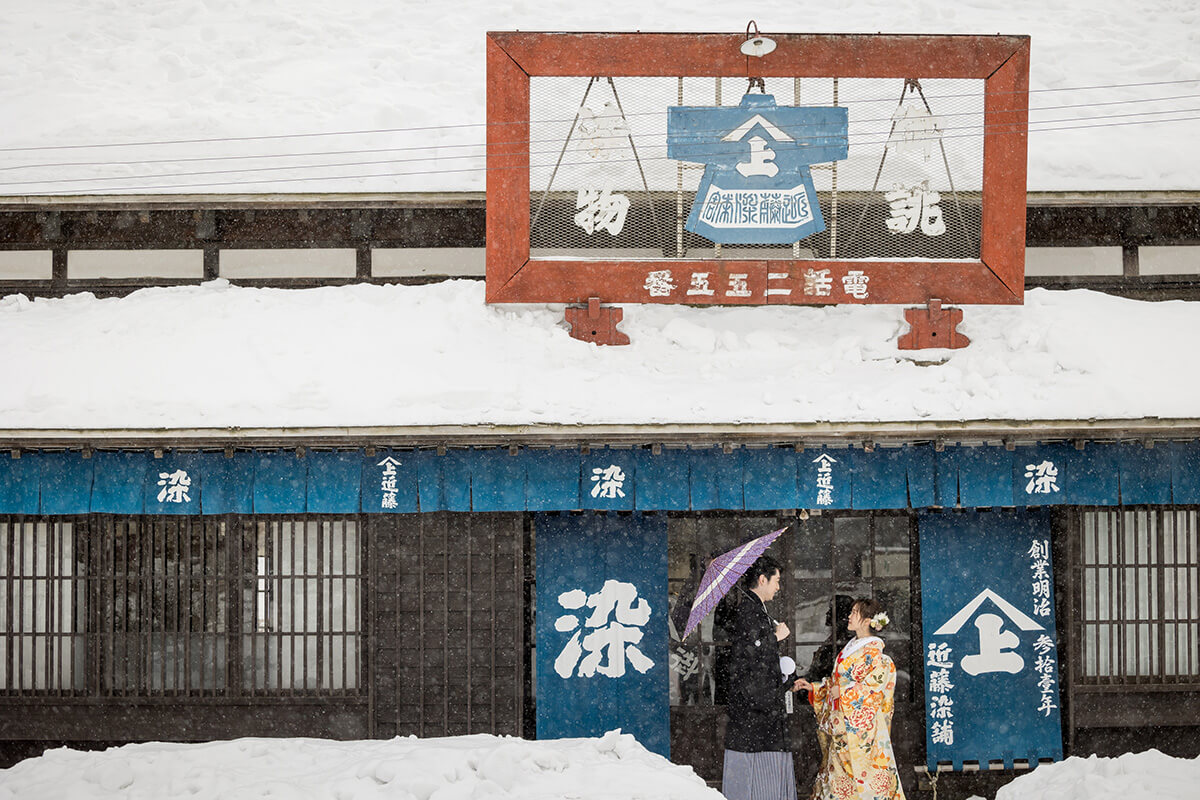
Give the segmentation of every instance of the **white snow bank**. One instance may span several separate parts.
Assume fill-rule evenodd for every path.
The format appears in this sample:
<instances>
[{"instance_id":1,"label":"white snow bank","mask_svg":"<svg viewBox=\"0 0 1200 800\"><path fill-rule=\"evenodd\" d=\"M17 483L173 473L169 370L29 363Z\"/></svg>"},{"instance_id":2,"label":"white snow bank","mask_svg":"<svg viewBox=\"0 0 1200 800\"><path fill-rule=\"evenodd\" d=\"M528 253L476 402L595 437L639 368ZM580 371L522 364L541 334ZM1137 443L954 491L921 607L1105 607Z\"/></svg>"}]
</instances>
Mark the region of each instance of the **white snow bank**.
<instances>
[{"instance_id":1,"label":"white snow bank","mask_svg":"<svg viewBox=\"0 0 1200 800\"><path fill-rule=\"evenodd\" d=\"M360 285L301 290L239 288L220 280L194 287L146 289L112 300L85 294L31 301L17 294L0 301L0 429L33 428L286 427L498 424L777 423L954 420L1048 420L1200 417L1200 348L1200 302L1137 302L1088 291L1030 291L1023 306L966 308L961 331L973 341L962 351L923 351L920 358L945 358L942 364L919 365L895 343L906 327L900 306L709 308L629 305L622 328L633 340L629 347L598 347L568 337L561 306L485 306L482 282L454 281L420 287Z\"/></svg>"},{"instance_id":2,"label":"white snow bank","mask_svg":"<svg viewBox=\"0 0 1200 800\"><path fill-rule=\"evenodd\" d=\"M1033 190L1200 190L1200 159L1193 144L1199 132L1200 59L1196 58L1200 8L1189 0L1144 0L1133 7L1122 0L959 0L857 0L853 3L732 6L715 0L617 0L588 4L538 0L457 0L452 4L374 0L258 0L6 0L0 26L0 107L14 124L0 125L0 194L111 193L119 190L161 192L404 192L484 189L481 149L485 116L485 33L489 30L564 31L711 31L741 33L752 16L763 32L1014 34L1031 35L1031 118L1029 186ZM194 140L175 144L94 149L11 151L16 148ZM355 131L380 133L258 140L240 138Z\"/></svg>"},{"instance_id":3,"label":"white snow bank","mask_svg":"<svg viewBox=\"0 0 1200 800\"><path fill-rule=\"evenodd\" d=\"M1173 758L1153 749L1140 753L1127 753L1115 758L1087 757L1073 757L1059 763L1040 766L1031 772L1015 779L997 792L995 800L1163 800L1167 798L1195 797L1200 781L1200 758L1191 759Z\"/></svg>"},{"instance_id":4,"label":"white snow bank","mask_svg":"<svg viewBox=\"0 0 1200 800\"><path fill-rule=\"evenodd\" d=\"M480 800L484 798L542 800L722 800L720 793L710 788L690 769L645 750L632 736L613 731L600 738L535 741L487 735L442 738L347 741L249 738L200 744L138 743L94 753L59 748L0 772L0 800L166 800L171 797L198 800Z\"/></svg>"}]
</instances>

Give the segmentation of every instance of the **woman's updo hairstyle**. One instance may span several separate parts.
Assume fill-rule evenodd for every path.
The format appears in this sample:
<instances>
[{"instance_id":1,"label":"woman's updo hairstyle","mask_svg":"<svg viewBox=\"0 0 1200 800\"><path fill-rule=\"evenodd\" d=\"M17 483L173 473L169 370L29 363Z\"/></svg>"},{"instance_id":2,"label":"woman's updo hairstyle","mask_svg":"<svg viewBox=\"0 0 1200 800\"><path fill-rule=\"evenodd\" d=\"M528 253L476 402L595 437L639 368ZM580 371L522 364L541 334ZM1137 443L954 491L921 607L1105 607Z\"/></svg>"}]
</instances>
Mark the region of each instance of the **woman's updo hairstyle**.
<instances>
[{"instance_id":1,"label":"woman's updo hairstyle","mask_svg":"<svg viewBox=\"0 0 1200 800\"><path fill-rule=\"evenodd\" d=\"M871 628L876 631L881 630L890 622L882 604L878 601L872 598L857 598L852 608L858 611L861 617L869 621Z\"/></svg>"}]
</instances>

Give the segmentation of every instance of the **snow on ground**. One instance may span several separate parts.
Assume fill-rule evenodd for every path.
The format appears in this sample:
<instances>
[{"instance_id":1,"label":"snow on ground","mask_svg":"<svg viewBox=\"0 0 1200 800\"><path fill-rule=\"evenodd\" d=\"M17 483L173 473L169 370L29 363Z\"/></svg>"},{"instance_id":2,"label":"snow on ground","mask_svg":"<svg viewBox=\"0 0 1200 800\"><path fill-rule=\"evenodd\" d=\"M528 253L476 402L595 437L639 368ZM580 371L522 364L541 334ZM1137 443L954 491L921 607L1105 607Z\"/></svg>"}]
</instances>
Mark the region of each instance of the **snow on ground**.
<instances>
[{"instance_id":1,"label":"snow on ground","mask_svg":"<svg viewBox=\"0 0 1200 800\"><path fill-rule=\"evenodd\" d=\"M1157 800L1195 796L1200 782L1200 758L1191 759L1173 758L1154 749L1139 753L1127 753L1115 758L1090 757L1086 758L1073 757L1056 764L1041 766L1035 770L1012 781L997 792L995 800Z\"/></svg>"},{"instance_id":2,"label":"snow on ground","mask_svg":"<svg viewBox=\"0 0 1200 800\"><path fill-rule=\"evenodd\" d=\"M768 423L951 420L1063 420L1200 417L1200 349L1200 303L1132 301L1089 291L1030 291L1023 307L966 307L961 330L973 343L958 351L922 351L920 359L944 359L944 363L920 364L895 346L906 325L897 306L709 308L629 306L621 328L633 339L629 347L601 347L571 339L562 322L562 306L486 306L482 281L453 281L425 286L352 286L297 290L241 288L220 280L193 287L144 289L122 298L98 299L87 293L32 301L15 294L0 301L0 429L205 427L400 426L445 424Z\"/></svg>"},{"instance_id":3,"label":"snow on ground","mask_svg":"<svg viewBox=\"0 0 1200 800\"><path fill-rule=\"evenodd\" d=\"M675 765L643 748L632 736L613 731L600 738L533 741L487 735L440 738L349 741L249 738L198 744L131 744L97 753L59 748L0 772L0 800L251 800L503 800L722 800L720 793L710 788L688 767Z\"/></svg>"},{"instance_id":4,"label":"snow on ground","mask_svg":"<svg viewBox=\"0 0 1200 800\"><path fill-rule=\"evenodd\" d=\"M132 744L97 752L56 749L0 772L0 800L251 800L502 800L720 800L722 796L703 782L689 767L675 765L641 747L632 736L613 731L600 738L535 741L487 735L442 738L347 741L248 738L199 744L160 743ZM1044 765L999 789L994 800L1157 800L1192 796L1200 778L1200 759L1173 758L1152 750L1113 758L1070 758L1060 763Z\"/></svg>"},{"instance_id":5,"label":"snow on ground","mask_svg":"<svg viewBox=\"0 0 1200 800\"><path fill-rule=\"evenodd\" d=\"M0 127L0 194L151 192L481 191L485 82L484 42L486 30L743 32L752 17L763 32L802 32L1026 34L1032 36L1030 190L1200 190L1200 158L1192 145L1200 133L1200 9L1194 0L1055 0L959 0L860 0L847 4L730 4L713 0L616 0L587 4L529 0L461 0L448 4L399 0L6 0L0 22L0 105L10 123ZM137 147L17 151L22 148L382 130L379 134L200 142ZM213 156L234 158L220 162L188 160ZM333 151L342 155L278 156Z\"/></svg>"}]
</instances>

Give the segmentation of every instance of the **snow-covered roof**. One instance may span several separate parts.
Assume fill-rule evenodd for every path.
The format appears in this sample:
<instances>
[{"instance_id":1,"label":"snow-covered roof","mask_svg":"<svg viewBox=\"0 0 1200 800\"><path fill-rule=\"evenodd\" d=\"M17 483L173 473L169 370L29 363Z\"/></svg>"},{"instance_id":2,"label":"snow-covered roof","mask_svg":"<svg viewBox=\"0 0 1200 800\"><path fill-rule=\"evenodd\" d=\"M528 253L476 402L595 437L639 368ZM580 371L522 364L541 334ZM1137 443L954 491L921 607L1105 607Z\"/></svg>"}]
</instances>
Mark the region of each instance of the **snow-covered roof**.
<instances>
[{"instance_id":1,"label":"snow-covered roof","mask_svg":"<svg viewBox=\"0 0 1200 800\"><path fill-rule=\"evenodd\" d=\"M974 341L968 349L914 357L895 348L904 324L900 307L760 308L629 307L623 327L633 345L602 349L567 337L560 306L485 306L481 283L454 282L428 287L356 286L295 291L239 288L219 281L196 287L142 290L119 300L80 295L32 302L17 295L0 302L0 431L407 430L431 426L759 426L885 426L989 421L1197 420L1200 416L1192 342L1200 326L1200 304L1135 302L1084 292L1030 292L1024 307L968 308L961 330ZM487 30L655 30L742 31L747 21L721 3L671 0L650 5L623 0L589 6L461 0L450 12L435 4L300 0L284 4L214 4L208 0L162 0L150 14L144 8L66 0L12 0L0 22L0 104L17 124L0 127L0 195L129 190L140 192L461 192L484 188L479 146L484 139L484 43ZM934 5L913 0L867 0L844 7L773 7L755 20L762 31L994 33L1032 36L1030 190L1041 191L1200 190L1194 107L1200 80L1193 39L1200 12L1187 3L1152 0L1134 12L1117 0ZM125 182L117 177L214 170L229 172Z\"/></svg>"},{"instance_id":2,"label":"snow-covered roof","mask_svg":"<svg viewBox=\"0 0 1200 800\"><path fill-rule=\"evenodd\" d=\"M822 6L775 4L766 9L735 8L710 0L615 1L595 4L458 0L449 11L439 4L364 0L237 4L195 0L160 0L153 8L76 0L8 0L0 27L6 45L0 53L0 106L14 123L0 127L0 195L142 191L174 193L479 191L484 186L483 153L486 30L650 31L743 31L751 14L763 32L805 32L1027 34L1032 42L1029 188L1034 191L1200 190L1200 158L1192 145L1200 132L1200 67L1194 37L1200 15L1193 3L1153 0L1131 6L1118 0L937 4L914 0L871 0ZM147 146L59 149L38 148L137 142L174 142ZM211 155L238 157L230 161L194 161ZM280 155L323 153L288 160Z\"/></svg>"},{"instance_id":3,"label":"snow-covered roof","mask_svg":"<svg viewBox=\"0 0 1200 800\"><path fill-rule=\"evenodd\" d=\"M425 426L651 426L655 425L790 426L819 423L912 424L982 420L1194 420L1200 417L1200 353L1189 344L1200 339L1200 302L1136 302L1088 291L1030 291L1023 306L966 307L961 330L972 342L962 350L899 351L895 342L906 327L900 306L709 308L629 305L621 327L633 341L628 347L601 347L570 338L561 306L485 305L483 282L459 280L424 286L349 286L298 290L241 288L220 280L193 287L143 289L121 298L98 299L88 294L32 300L16 294L0 301L0 431L47 429L85 430L374 428L399 429Z\"/></svg>"}]
</instances>

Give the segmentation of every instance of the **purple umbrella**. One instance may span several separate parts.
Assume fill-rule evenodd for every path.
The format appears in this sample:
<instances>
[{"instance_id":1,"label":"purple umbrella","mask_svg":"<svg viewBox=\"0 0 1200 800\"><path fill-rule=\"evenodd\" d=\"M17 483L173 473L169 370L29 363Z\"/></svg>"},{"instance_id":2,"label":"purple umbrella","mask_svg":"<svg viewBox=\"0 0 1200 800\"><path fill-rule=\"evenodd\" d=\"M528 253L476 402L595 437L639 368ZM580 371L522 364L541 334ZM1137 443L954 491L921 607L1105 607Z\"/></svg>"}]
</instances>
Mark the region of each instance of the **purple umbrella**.
<instances>
[{"instance_id":1,"label":"purple umbrella","mask_svg":"<svg viewBox=\"0 0 1200 800\"><path fill-rule=\"evenodd\" d=\"M715 558L708 566L697 589L685 630L681 638L685 639L716 606L771 543L785 531L786 527L750 541Z\"/></svg>"}]
</instances>

